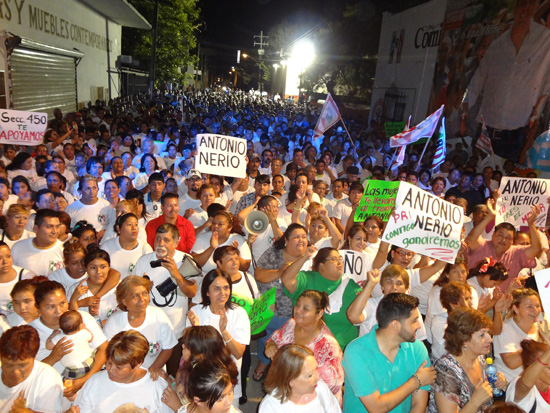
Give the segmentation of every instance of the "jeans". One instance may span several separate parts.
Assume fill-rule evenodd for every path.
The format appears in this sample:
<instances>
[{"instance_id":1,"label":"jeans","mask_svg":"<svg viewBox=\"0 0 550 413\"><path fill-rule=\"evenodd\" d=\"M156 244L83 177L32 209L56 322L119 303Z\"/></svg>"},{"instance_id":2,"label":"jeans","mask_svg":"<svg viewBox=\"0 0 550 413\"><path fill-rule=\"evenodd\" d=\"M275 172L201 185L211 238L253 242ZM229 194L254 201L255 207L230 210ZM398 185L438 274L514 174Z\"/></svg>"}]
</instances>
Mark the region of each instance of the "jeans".
<instances>
[{"instance_id":1,"label":"jeans","mask_svg":"<svg viewBox=\"0 0 550 413\"><path fill-rule=\"evenodd\" d=\"M265 364L270 364L270 359L266 357L264 353L266 344L268 340L274 332L282 327L290 318L274 316L268 325L266 329L267 335L259 339L258 340L258 356L259 360Z\"/></svg>"}]
</instances>

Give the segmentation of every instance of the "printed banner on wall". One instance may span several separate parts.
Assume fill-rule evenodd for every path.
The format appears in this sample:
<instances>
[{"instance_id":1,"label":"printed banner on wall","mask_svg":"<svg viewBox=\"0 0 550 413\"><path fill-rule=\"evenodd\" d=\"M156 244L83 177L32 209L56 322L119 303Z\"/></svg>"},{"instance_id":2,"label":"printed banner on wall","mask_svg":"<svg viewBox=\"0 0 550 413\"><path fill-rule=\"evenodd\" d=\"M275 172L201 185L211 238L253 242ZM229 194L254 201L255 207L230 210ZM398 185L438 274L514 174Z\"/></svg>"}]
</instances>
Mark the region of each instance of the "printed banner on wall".
<instances>
[{"instance_id":1,"label":"printed banner on wall","mask_svg":"<svg viewBox=\"0 0 550 413\"><path fill-rule=\"evenodd\" d=\"M417 187L405 182L400 182L399 190L397 194L395 212L390 218L385 229L382 240L391 244L437 259L453 264L461 245L461 231L463 223L463 208L453 204Z\"/></svg>"},{"instance_id":2,"label":"printed banner on wall","mask_svg":"<svg viewBox=\"0 0 550 413\"><path fill-rule=\"evenodd\" d=\"M0 109L0 143L7 144L31 146L35 146L43 143L45 130L47 126L48 118L46 113L31 112L5 109Z\"/></svg>"},{"instance_id":3,"label":"printed banner on wall","mask_svg":"<svg viewBox=\"0 0 550 413\"><path fill-rule=\"evenodd\" d=\"M541 212L535 221L536 226L545 226L548 209L548 199L550 195L550 180L531 178L523 178L503 177L500 184L500 196L497 201L496 209L497 207L496 225L502 222L508 222L516 226L528 226L527 220L531 212L531 205L537 204L541 207Z\"/></svg>"}]
</instances>

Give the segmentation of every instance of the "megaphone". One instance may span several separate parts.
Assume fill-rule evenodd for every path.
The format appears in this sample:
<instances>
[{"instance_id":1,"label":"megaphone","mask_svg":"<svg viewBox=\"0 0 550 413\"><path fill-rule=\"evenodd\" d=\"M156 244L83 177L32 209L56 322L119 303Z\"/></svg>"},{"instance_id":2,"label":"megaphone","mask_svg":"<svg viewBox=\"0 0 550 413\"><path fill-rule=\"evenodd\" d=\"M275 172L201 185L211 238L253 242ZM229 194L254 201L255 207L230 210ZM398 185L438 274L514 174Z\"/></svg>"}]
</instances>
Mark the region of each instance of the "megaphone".
<instances>
[{"instance_id":1,"label":"megaphone","mask_svg":"<svg viewBox=\"0 0 550 413\"><path fill-rule=\"evenodd\" d=\"M269 220L266 214L261 211L255 210L250 213L245 219L244 226L248 233L255 235L259 235L267 230L269 224Z\"/></svg>"}]
</instances>

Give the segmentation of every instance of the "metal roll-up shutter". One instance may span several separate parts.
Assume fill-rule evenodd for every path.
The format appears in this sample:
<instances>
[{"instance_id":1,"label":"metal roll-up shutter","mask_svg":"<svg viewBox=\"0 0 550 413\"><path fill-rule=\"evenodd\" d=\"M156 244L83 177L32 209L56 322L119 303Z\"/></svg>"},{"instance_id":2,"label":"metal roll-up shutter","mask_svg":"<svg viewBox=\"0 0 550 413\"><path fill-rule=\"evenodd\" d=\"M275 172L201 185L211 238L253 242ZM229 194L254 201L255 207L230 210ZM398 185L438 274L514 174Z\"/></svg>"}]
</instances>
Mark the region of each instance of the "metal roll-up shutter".
<instances>
[{"instance_id":1,"label":"metal roll-up shutter","mask_svg":"<svg viewBox=\"0 0 550 413\"><path fill-rule=\"evenodd\" d=\"M51 114L55 108L59 108L65 113L77 110L76 69L75 57L61 55L38 50L23 48L19 47L14 49L10 57L10 64L12 84L12 92L14 108L20 110L43 112Z\"/></svg>"}]
</instances>

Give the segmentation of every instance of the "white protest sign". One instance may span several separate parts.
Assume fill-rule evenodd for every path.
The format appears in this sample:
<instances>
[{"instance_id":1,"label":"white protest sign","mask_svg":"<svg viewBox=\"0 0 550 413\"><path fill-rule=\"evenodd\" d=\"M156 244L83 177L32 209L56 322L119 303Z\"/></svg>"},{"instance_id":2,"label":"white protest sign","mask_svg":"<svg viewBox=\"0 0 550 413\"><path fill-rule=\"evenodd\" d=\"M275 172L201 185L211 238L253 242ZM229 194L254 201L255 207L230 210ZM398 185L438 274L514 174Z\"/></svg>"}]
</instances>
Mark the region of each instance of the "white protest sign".
<instances>
[{"instance_id":1,"label":"white protest sign","mask_svg":"<svg viewBox=\"0 0 550 413\"><path fill-rule=\"evenodd\" d=\"M370 259L366 253L350 250L339 250L339 252L344 261L344 268L343 273L349 275L352 279L358 283L362 281L366 280L366 273L372 269L372 263Z\"/></svg>"},{"instance_id":2,"label":"white protest sign","mask_svg":"<svg viewBox=\"0 0 550 413\"><path fill-rule=\"evenodd\" d=\"M497 201L496 210L497 208L496 225L502 222L508 222L516 226L528 226L527 220L531 212L531 206L535 204L540 205L541 211L535 223L536 226L545 226L548 210L548 206L547 202L550 195L550 180L531 178L523 178L503 177L500 184L500 196Z\"/></svg>"},{"instance_id":3,"label":"white protest sign","mask_svg":"<svg viewBox=\"0 0 550 413\"><path fill-rule=\"evenodd\" d=\"M245 178L246 174L246 161L247 143L246 139L228 136L212 134L198 134L196 140L197 154L195 160L195 168L201 172L211 174L241 178Z\"/></svg>"},{"instance_id":4,"label":"white protest sign","mask_svg":"<svg viewBox=\"0 0 550 413\"><path fill-rule=\"evenodd\" d=\"M550 305L550 268L549 268L534 272L535 281L538 289L544 312L547 314L550 310L549 303Z\"/></svg>"},{"instance_id":5,"label":"white protest sign","mask_svg":"<svg viewBox=\"0 0 550 413\"><path fill-rule=\"evenodd\" d=\"M31 112L5 109L0 109L0 143L5 144L23 145L30 146L35 146L43 143L44 135L47 125L48 117L46 113Z\"/></svg>"},{"instance_id":6,"label":"white protest sign","mask_svg":"<svg viewBox=\"0 0 550 413\"><path fill-rule=\"evenodd\" d=\"M461 244L461 233L464 211L462 207L453 204L417 187L405 182L400 182L399 190L396 199L394 215L390 217L385 229L382 240L391 244L437 259L453 264Z\"/></svg>"}]
</instances>

